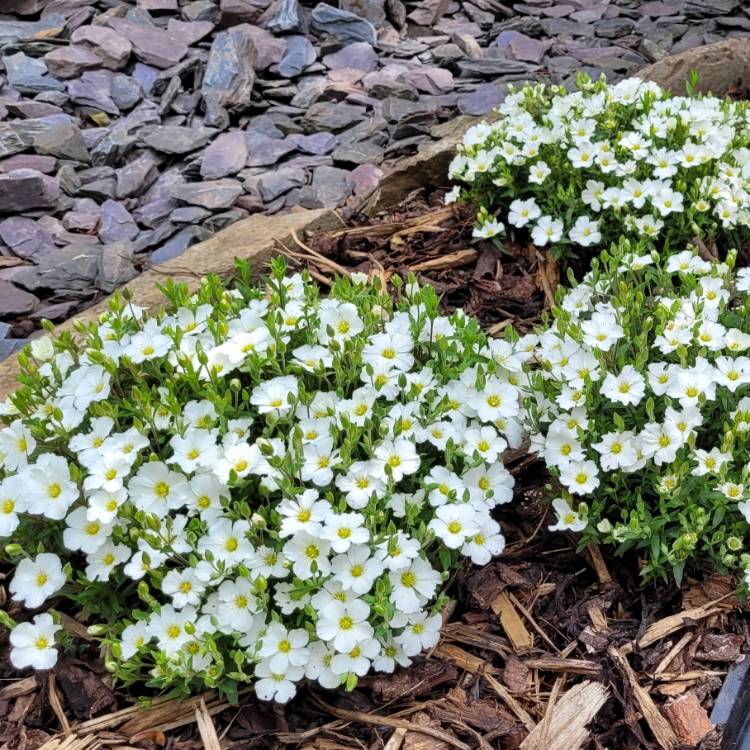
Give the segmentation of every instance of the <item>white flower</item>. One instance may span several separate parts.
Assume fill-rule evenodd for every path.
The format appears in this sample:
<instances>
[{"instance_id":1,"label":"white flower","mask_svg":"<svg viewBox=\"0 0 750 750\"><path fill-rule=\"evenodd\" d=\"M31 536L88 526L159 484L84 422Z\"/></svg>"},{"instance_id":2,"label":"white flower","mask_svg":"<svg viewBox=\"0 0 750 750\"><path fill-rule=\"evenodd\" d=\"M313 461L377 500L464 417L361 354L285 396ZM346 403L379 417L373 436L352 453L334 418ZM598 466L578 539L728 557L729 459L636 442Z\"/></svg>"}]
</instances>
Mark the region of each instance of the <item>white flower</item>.
<instances>
[{"instance_id":1,"label":"white flower","mask_svg":"<svg viewBox=\"0 0 750 750\"><path fill-rule=\"evenodd\" d=\"M334 601L329 604L321 614L316 625L316 633L323 640L329 642L338 652L349 652L361 641L372 637L374 632L372 627L367 620L370 612L369 606L363 601L358 598L346 603Z\"/></svg>"},{"instance_id":2,"label":"white flower","mask_svg":"<svg viewBox=\"0 0 750 750\"><path fill-rule=\"evenodd\" d=\"M10 536L16 529L20 522L18 514L28 510L24 483L22 477L18 475L11 475L0 481L0 538Z\"/></svg>"},{"instance_id":3,"label":"white flower","mask_svg":"<svg viewBox=\"0 0 750 750\"><path fill-rule=\"evenodd\" d=\"M296 695L296 689L295 682L301 680L304 675L305 671L303 666L288 666L284 672L274 673L267 662L263 661L255 666L255 676L259 678L254 685L255 694L262 700L269 701L273 700L282 704L286 703Z\"/></svg>"},{"instance_id":4,"label":"white flower","mask_svg":"<svg viewBox=\"0 0 750 750\"><path fill-rule=\"evenodd\" d=\"M577 532L586 528L586 521L580 517L578 513L572 509L568 502L562 498L558 498L553 501L553 507L557 515L557 523L548 527L551 531L566 530Z\"/></svg>"},{"instance_id":5,"label":"white flower","mask_svg":"<svg viewBox=\"0 0 750 750\"><path fill-rule=\"evenodd\" d=\"M599 230L599 222L591 219L587 216L579 216L572 227L569 232L569 238L577 244L585 247L601 243L601 233Z\"/></svg>"},{"instance_id":6,"label":"white flower","mask_svg":"<svg viewBox=\"0 0 750 750\"><path fill-rule=\"evenodd\" d=\"M270 413L276 415L284 414L292 409L298 393L298 382L295 376L280 376L267 381L255 387L252 392L250 399L250 403L255 406L260 414Z\"/></svg>"},{"instance_id":7,"label":"white flower","mask_svg":"<svg viewBox=\"0 0 750 750\"><path fill-rule=\"evenodd\" d=\"M384 441L376 447L374 457L379 463L382 468L382 477L391 476L395 482L399 482L404 476L413 474L419 469L420 459L414 444L406 438L395 438L397 439Z\"/></svg>"},{"instance_id":8,"label":"white flower","mask_svg":"<svg viewBox=\"0 0 750 750\"><path fill-rule=\"evenodd\" d=\"M400 570L393 570L389 573L392 589L390 596L391 600L398 609L406 613L416 612L420 607L422 602L432 597L441 580L439 574L425 561L420 558L415 558L407 567Z\"/></svg>"},{"instance_id":9,"label":"white flower","mask_svg":"<svg viewBox=\"0 0 750 750\"><path fill-rule=\"evenodd\" d=\"M593 461L587 460L583 461L572 461L565 464L560 468L560 481L571 493L584 495L593 492L599 485L598 467Z\"/></svg>"},{"instance_id":10,"label":"white flower","mask_svg":"<svg viewBox=\"0 0 750 750\"><path fill-rule=\"evenodd\" d=\"M52 668L57 660L57 651L55 647L56 634L61 630L61 626L55 624L51 614L43 613L35 616L33 622L25 622L18 624L10 633L10 660L15 669L23 669L29 667L38 670L47 670Z\"/></svg>"},{"instance_id":11,"label":"white flower","mask_svg":"<svg viewBox=\"0 0 750 750\"><path fill-rule=\"evenodd\" d=\"M479 528L476 518L476 513L471 505L451 503L436 508L435 516L430 522L429 527L448 549L458 549L464 544L465 540L479 532Z\"/></svg>"},{"instance_id":12,"label":"white flower","mask_svg":"<svg viewBox=\"0 0 750 750\"><path fill-rule=\"evenodd\" d=\"M63 532L63 542L66 548L72 551L79 550L87 554L95 553L107 540L112 528L112 524L105 524L97 520L90 520L86 507L79 506L70 513L65 520L66 526Z\"/></svg>"},{"instance_id":13,"label":"white flower","mask_svg":"<svg viewBox=\"0 0 750 750\"><path fill-rule=\"evenodd\" d=\"M130 480L127 487L128 493L136 507L145 512L152 513L160 517L165 517L169 510L174 510L184 506L187 502L189 495L187 478L183 474L172 471L163 463L159 461L144 463L138 471Z\"/></svg>"},{"instance_id":14,"label":"white flower","mask_svg":"<svg viewBox=\"0 0 750 750\"><path fill-rule=\"evenodd\" d=\"M645 378L630 365L625 365L618 375L607 373L600 390L602 394L610 400L625 405L636 405L642 400L645 394Z\"/></svg>"},{"instance_id":15,"label":"white flower","mask_svg":"<svg viewBox=\"0 0 750 750\"><path fill-rule=\"evenodd\" d=\"M548 244L559 242L563 235L564 226L561 220L546 215L539 218L532 230L531 235L533 243L537 246L542 247Z\"/></svg>"},{"instance_id":16,"label":"white flower","mask_svg":"<svg viewBox=\"0 0 750 750\"><path fill-rule=\"evenodd\" d=\"M396 636L394 640L402 649L406 656L415 656L424 650L436 646L439 640L442 621L440 614L430 616L425 612L418 612L410 616L409 623L400 635Z\"/></svg>"},{"instance_id":17,"label":"white flower","mask_svg":"<svg viewBox=\"0 0 750 750\"><path fill-rule=\"evenodd\" d=\"M493 557L501 554L505 547L505 538L500 532L500 526L493 519L487 519L482 525L481 529L467 539L461 548L461 553L470 558L474 565L487 565Z\"/></svg>"},{"instance_id":18,"label":"white flower","mask_svg":"<svg viewBox=\"0 0 750 750\"><path fill-rule=\"evenodd\" d=\"M268 660L268 666L273 673L285 673L289 666L296 667L303 667L308 657L309 653L306 647L309 639L308 633L302 629L287 630L281 623L271 623L262 637L261 647L258 652L259 656Z\"/></svg>"},{"instance_id":19,"label":"white flower","mask_svg":"<svg viewBox=\"0 0 750 750\"><path fill-rule=\"evenodd\" d=\"M321 538L330 542L332 551L339 553L345 552L353 545L365 544L369 539L370 533L364 525L364 516L358 513L344 513L340 514L330 513L326 519L325 524L320 533Z\"/></svg>"},{"instance_id":20,"label":"white flower","mask_svg":"<svg viewBox=\"0 0 750 750\"><path fill-rule=\"evenodd\" d=\"M10 471L15 471L25 466L36 447L36 442L26 425L20 420L16 420L9 426L0 430L0 464Z\"/></svg>"},{"instance_id":21,"label":"white flower","mask_svg":"<svg viewBox=\"0 0 750 750\"><path fill-rule=\"evenodd\" d=\"M514 226L519 228L525 226L530 222L536 220L541 214L541 210L534 199L531 198L526 200L515 200L511 202L508 217L508 222Z\"/></svg>"},{"instance_id":22,"label":"white flower","mask_svg":"<svg viewBox=\"0 0 750 750\"><path fill-rule=\"evenodd\" d=\"M66 579L60 559L57 555L50 553L40 553L34 559L24 558L18 564L10 584L9 590L15 600L22 601L28 609L34 609L39 607L51 596L64 586Z\"/></svg>"}]
</instances>

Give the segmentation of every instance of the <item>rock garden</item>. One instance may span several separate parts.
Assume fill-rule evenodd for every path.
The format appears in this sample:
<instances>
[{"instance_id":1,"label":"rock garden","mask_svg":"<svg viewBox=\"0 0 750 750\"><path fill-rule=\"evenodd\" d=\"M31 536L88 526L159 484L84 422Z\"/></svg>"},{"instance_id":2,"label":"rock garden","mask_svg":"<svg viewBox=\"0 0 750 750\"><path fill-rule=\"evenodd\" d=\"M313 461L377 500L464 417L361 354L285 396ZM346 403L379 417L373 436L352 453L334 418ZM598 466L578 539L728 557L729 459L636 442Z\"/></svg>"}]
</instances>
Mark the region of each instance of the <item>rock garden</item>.
<instances>
[{"instance_id":1,"label":"rock garden","mask_svg":"<svg viewBox=\"0 0 750 750\"><path fill-rule=\"evenodd\" d=\"M0 11L0 347L0 639L0 742L6 750L125 748L487 749L742 748L748 651L750 362L750 204L749 15L740 2L403 2L396 0L309 5L281 0L8 1Z\"/></svg>"}]
</instances>

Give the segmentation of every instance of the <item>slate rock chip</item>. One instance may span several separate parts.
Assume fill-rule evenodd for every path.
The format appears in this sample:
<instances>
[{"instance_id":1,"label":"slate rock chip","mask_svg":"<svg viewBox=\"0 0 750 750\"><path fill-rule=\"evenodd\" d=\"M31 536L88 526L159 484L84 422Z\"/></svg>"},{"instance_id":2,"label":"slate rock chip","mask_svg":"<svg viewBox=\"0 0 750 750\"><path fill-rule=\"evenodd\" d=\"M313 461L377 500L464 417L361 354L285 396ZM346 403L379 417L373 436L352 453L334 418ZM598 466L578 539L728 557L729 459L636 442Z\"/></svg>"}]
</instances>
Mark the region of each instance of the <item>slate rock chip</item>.
<instances>
[{"instance_id":1,"label":"slate rock chip","mask_svg":"<svg viewBox=\"0 0 750 750\"><path fill-rule=\"evenodd\" d=\"M121 202L111 200L107 200L101 205L100 224L98 235L101 242L107 244L124 240L131 240L138 236L139 231L138 226L130 213Z\"/></svg>"},{"instance_id":2,"label":"slate rock chip","mask_svg":"<svg viewBox=\"0 0 750 750\"><path fill-rule=\"evenodd\" d=\"M24 259L33 261L50 251L54 243L53 237L32 219L19 216L15 216L0 221L0 239L10 248L14 255Z\"/></svg>"},{"instance_id":3,"label":"slate rock chip","mask_svg":"<svg viewBox=\"0 0 750 750\"><path fill-rule=\"evenodd\" d=\"M185 57L188 51L187 45L181 40L166 31L141 25L129 20L118 18L109 18L108 23L112 29L131 43L133 52L136 58L142 62L160 69L166 69L176 64Z\"/></svg>"},{"instance_id":4,"label":"slate rock chip","mask_svg":"<svg viewBox=\"0 0 750 750\"><path fill-rule=\"evenodd\" d=\"M37 209L46 209L54 207L60 194L59 184L56 180L32 169L23 168L0 174L0 213L17 213Z\"/></svg>"},{"instance_id":5,"label":"slate rock chip","mask_svg":"<svg viewBox=\"0 0 750 750\"><path fill-rule=\"evenodd\" d=\"M116 198L123 199L139 195L145 192L158 177L160 160L155 154L146 151L130 161L117 171L116 180Z\"/></svg>"},{"instance_id":6,"label":"slate rock chip","mask_svg":"<svg viewBox=\"0 0 750 750\"><path fill-rule=\"evenodd\" d=\"M37 153L84 162L89 161L89 153L79 127L75 124L70 116L65 114L61 114L35 119L29 119L12 123L13 128L25 146L34 148Z\"/></svg>"},{"instance_id":7,"label":"slate rock chip","mask_svg":"<svg viewBox=\"0 0 750 750\"><path fill-rule=\"evenodd\" d=\"M48 70L45 61L28 56L24 52L20 51L14 54L3 57L3 62L10 85L19 92L32 95L50 91L62 91L65 87L63 83L52 76L48 75ZM0 24L0 42L2 42L2 24Z\"/></svg>"},{"instance_id":8,"label":"slate rock chip","mask_svg":"<svg viewBox=\"0 0 750 750\"><path fill-rule=\"evenodd\" d=\"M317 208L334 207L343 203L353 192L353 184L349 179L349 171L334 167L322 166L315 170L311 185L303 187L300 192L299 204L307 208Z\"/></svg>"},{"instance_id":9,"label":"slate rock chip","mask_svg":"<svg viewBox=\"0 0 750 750\"><path fill-rule=\"evenodd\" d=\"M209 180L221 178L238 172L245 167L248 156L248 148L245 134L239 131L219 135L205 150L201 164L201 176L205 179Z\"/></svg>"},{"instance_id":10,"label":"slate rock chip","mask_svg":"<svg viewBox=\"0 0 750 750\"><path fill-rule=\"evenodd\" d=\"M378 66L378 56L372 45L367 42L356 42L347 45L337 52L323 57L322 63L332 70L337 70L345 68L349 68L369 72L375 70Z\"/></svg>"},{"instance_id":11,"label":"slate rock chip","mask_svg":"<svg viewBox=\"0 0 750 750\"><path fill-rule=\"evenodd\" d=\"M270 202L288 192L294 188L303 186L306 181L306 174L304 169L294 168L280 168L259 177L256 182L256 186L259 193L265 202Z\"/></svg>"},{"instance_id":12,"label":"slate rock chip","mask_svg":"<svg viewBox=\"0 0 750 750\"><path fill-rule=\"evenodd\" d=\"M9 317L29 314L37 307L39 300L34 295L27 292L8 281L0 279L0 317Z\"/></svg>"},{"instance_id":13,"label":"slate rock chip","mask_svg":"<svg viewBox=\"0 0 750 750\"><path fill-rule=\"evenodd\" d=\"M314 9L311 16L311 31L321 36L325 35L337 37L341 43L346 44L354 42L366 42L373 46L376 42L376 34L374 26L368 21L352 13L321 2Z\"/></svg>"},{"instance_id":14,"label":"slate rock chip","mask_svg":"<svg viewBox=\"0 0 750 750\"><path fill-rule=\"evenodd\" d=\"M97 288L107 293L111 292L135 278L139 274L134 262L135 249L132 242L126 239L104 245L98 258L98 266L95 284Z\"/></svg>"},{"instance_id":15,"label":"slate rock chip","mask_svg":"<svg viewBox=\"0 0 750 750\"><path fill-rule=\"evenodd\" d=\"M302 14L298 0L282 0L276 12L266 25L267 29L276 34L290 33L294 32L299 33L305 33L307 30L307 24Z\"/></svg>"},{"instance_id":16,"label":"slate rock chip","mask_svg":"<svg viewBox=\"0 0 750 750\"><path fill-rule=\"evenodd\" d=\"M102 250L102 245L82 242L78 242L61 247L56 247L48 254L42 257L38 266L20 269L14 277L14 281L29 291L48 289L56 292L71 291L82 291L91 289L98 274L99 260Z\"/></svg>"},{"instance_id":17,"label":"slate rock chip","mask_svg":"<svg viewBox=\"0 0 750 750\"><path fill-rule=\"evenodd\" d=\"M229 125L228 112L238 111L248 106L255 79L253 64L254 51L252 37L249 31L241 27L237 27L216 35L211 46L202 84L202 95L206 112L205 123L210 126L214 126L224 129Z\"/></svg>"},{"instance_id":18,"label":"slate rock chip","mask_svg":"<svg viewBox=\"0 0 750 750\"><path fill-rule=\"evenodd\" d=\"M174 185L169 192L172 197L183 202L211 210L217 210L231 208L243 191L242 184L236 180L230 179L220 179L203 182Z\"/></svg>"},{"instance_id":19,"label":"slate rock chip","mask_svg":"<svg viewBox=\"0 0 750 750\"><path fill-rule=\"evenodd\" d=\"M138 132L138 139L142 144L150 147L157 151L170 154L185 154L194 151L210 142L217 131L213 128L201 127L195 128L172 125L151 125L141 128Z\"/></svg>"},{"instance_id":20,"label":"slate rock chip","mask_svg":"<svg viewBox=\"0 0 750 750\"><path fill-rule=\"evenodd\" d=\"M328 102L317 102L308 108L302 120L303 124L308 132L329 131L339 131L362 121L366 116L364 107L347 104Z\"/></svg>"},{"instance_id":21,"label":"slate rock chip","mask_svg":"<svg viewBox=\"0 0 750 750\"><path fill-rule=\"evenodd\" d=\"M71 35L71 39L74 43L87 45L93 54L99 58L103 67L116 71L125 67L131 55L132 49L132 44L126 37L107 27L98 25L78 27Z\"/></svg>"},{"instance_id":22,"label":"slate rock chip","mask_svg":"<svg viewBox=\"0 0 750 750\"><path fill-rule=\"evenodd\" d=\"M315 49L307 37L296 35L287 38L287 48L286 53L280 62L271 69L281 77L292 78L298 76L308 67L316 61L317 54Z\"/></svg>"},{"instance_id":23,"label":"slate rock chip","mask_svg":"<svg viewBox=\"0 0 750 750\"><path fill-rule=\"evenodd\" d=\"M50 74L62 79L73 78L79 75L85 70L95 68L101 65L101 59L86 47L73 44L65 47L58 48L46 54L44 60Z\"/></svg>"}]
</instances>

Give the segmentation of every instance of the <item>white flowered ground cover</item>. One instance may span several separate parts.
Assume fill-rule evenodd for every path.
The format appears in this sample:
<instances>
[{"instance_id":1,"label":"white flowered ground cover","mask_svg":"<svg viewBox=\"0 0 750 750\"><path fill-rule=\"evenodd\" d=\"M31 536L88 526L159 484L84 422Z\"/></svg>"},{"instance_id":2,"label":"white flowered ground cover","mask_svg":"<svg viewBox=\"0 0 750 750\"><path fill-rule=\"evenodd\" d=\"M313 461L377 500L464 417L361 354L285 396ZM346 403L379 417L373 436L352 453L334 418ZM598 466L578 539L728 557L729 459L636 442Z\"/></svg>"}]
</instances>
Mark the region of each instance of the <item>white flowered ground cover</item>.
<instances>
[{"instance_id":1,"label":"white flowered ground cover","mask_svg":"<svg viewBox=\"0 0 750 750\"><path fill-rule=\"evenodd\" d=\"M189 692L215 686L231 697L247 682L265 699L288 702L302 680L351 689L368 670L392 671L438 641L446 581L462 564L486 564L505 547L495 508L513 499L513 479L502 463L505 449L521 447L525 437L550 468L557 528L579 532L582 546L593 539L639 553L644 577L682 578L687 565L748 572L747 531L750 514L750 270L734 270L737 244L748 236L750 160L746 105L709 98L669 97L652 84L631 80L612 86L582 81L578 93L531 85L507 98L500 122L471 129L451 171L466 184L450 196L480 205L476 236L496 237L505 227L562 256L580 246L603 251L584 280L561 294L545 328L520 338L508 327L505 340L489 340L476 321L459 312L443 317L435 290L396 280L388 293L359 275L337 281L324 299L315 285L277 262L267 283L253 287L243 266L231 290L208 278L196 296L168 283L166 309L151 317L121 294L79 345L69 336L36 340L22 356L22 386L0 412L0 533L13 566L10 594L27 608L17 624L0 611L0 623L11 629L11 660L16 667L51 668L68 641L56 612L79 612L101 646L106 665L119 681ZM694 236L717 241L725 261L710 261L685 248Z\"/></svg>"},{"instance_id":2,"label":"white flowered ground cover","mask_svg":"<svg viewBox=\"0 0 750 750\"><path fill-rule=\"evenodd\" d=\"M582 532L582 543L593 539L615 545L619 551L636 548L644 560L642 576L681 579L687 563L701 563L723 571L750 568L747 544L750 515L750 321L750 269L733 270L734 253L724 263L710 262L689 251L667 256L631 253L626 240L583 281L564 296L552 327L541 334L537 357L539 368L532 376L532 398L527 403L532 443L564 490L555 503L560 527Z\"/></svg>"},{"instance_id":3,"label":"white flowered ground cover","mask_svg":"<svg viewBox=\"0 0 750 750\"><path fill-rule=\"evenodd\" d=\"M693 237L719 240L727 250L750 236L750 137L747 102L726 100L708 96L672 96L654 83L631 78L610 86L603 79L594 83L582 75L575 92L543 84L524 87L510 94L499 108L500 118L495 123L482 123L469 129L450 168L451 177L459 182L447 199L472 202L478 209L475 236L489 238L504 234L529 239L538 247L548 247L557 257L579 253L581 248L605 248L623 236L653 239L661 252L680 252Z\"/></svg>"},{"instance_id":4,"label":"white flowered ground cover","mask_svg":"<svg viewBox=\"0 0 750 750\"><path fill-rule=\"evenodd\" d=\"M214 686L233 696L239 683L252 682L260 698L287 701L305 677L326 687L351 686L370 669L391 671L438 641L443 583L462 561L484 564L503 550L504 538L490 510L512 498L513 479L502 464L501 453L522 440L520 384L524 362L532 356L536 337L509 342L489 340L474 321L459 313L441 317L435 291L407 284L397 301L362 278L337 282L326 299L298 274L287 278L281 263L263 288L240 283L231 292L209 278L195 297L170 285L168 310L152 318L119 295L99 325L91 325L81 346L68 337L36 340L24 357L23 387L6 403L0 437L0 531L15 569L9 592L29 610L49 610L17 624L11 632L11 660L16 667L51 668L66 637L54 612L61 607L81 613L100 642L107 666L122 683L140 682L187 692Z\"/></svg>"}]
</instances>

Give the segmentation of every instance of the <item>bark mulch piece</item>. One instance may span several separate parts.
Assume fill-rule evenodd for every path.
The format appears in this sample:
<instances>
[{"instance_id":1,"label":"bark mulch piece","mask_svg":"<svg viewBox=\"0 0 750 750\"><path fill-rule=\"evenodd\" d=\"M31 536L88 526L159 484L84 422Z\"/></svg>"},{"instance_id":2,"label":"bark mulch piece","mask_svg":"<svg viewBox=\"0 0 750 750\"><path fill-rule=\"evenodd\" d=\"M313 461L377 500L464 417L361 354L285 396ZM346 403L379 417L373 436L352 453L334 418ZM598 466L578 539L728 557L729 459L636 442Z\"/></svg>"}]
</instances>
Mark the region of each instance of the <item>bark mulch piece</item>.
<instances>
[{"instance_id":1,"label":"bark mulch piece","mask_svg":"<svg viewBox=\"0 0 750 750\"><path fill-rule=\"evenodd\" d=\"M394 273L404 277L413 272L421 284L431 284L441 295L444 313L461 308L478 319L492 333L498 333L511 323L520 331L527 331L539 323L541 311L552 303L559 276L556 263L534 247L503 242L500 249L490 240L477 241L471 237L475 211L466 205L445 206L439 193L426 194L421 190L412 194L395 208L371 218L361 214L354 214L341 229L318 234L306 244L297 238L296 247L278 248L295 264L304 265L320 283L329 285L334 275L362 272L388 280Z\"/></svg>"}]
</instances>

